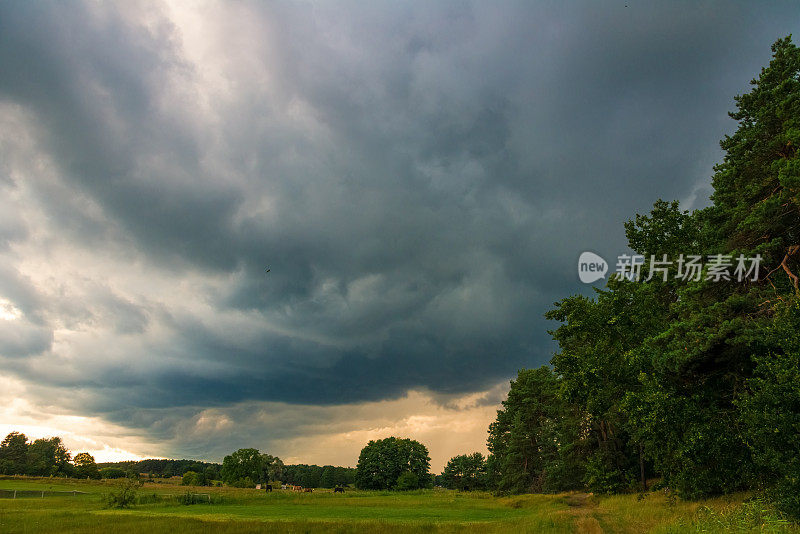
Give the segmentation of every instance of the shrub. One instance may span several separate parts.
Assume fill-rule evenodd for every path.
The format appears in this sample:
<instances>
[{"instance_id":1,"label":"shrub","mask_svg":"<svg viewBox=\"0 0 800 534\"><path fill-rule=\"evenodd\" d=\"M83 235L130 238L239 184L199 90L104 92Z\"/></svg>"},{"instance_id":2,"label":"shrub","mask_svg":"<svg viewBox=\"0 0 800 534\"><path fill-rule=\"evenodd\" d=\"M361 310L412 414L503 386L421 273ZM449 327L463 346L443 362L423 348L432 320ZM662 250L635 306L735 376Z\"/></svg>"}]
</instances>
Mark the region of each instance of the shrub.
<instances>
[{"instance_id":1,"label":"shrub","mask_svg":"<svg viewBox=\"0 0 800 534\"><path fill-rule=\"evenodd\" d=\"M182 477L182 485L187 486L201 486L205 485L205 478L203 474L192 471L187 471Z\"/></svg>"},{"instance_id":2,"label":"shrub","mask_svg":"<svg viewBox=\"0 0 800 534\"><path fill-rule=\"evenodd\" d=\"M595 493L603 493L608 494L620 492L630 486L633 481L627 477L624 471L614 466L603 451L596 451L593 455L588 458L585 465L584 483L589 490Z\"/></svg>"},{"instance_id":3,"label":"shrub","mask_svg":"<svg viewBox=\"0 0 800 534\"><path fill-rule=\"evenodd\" d=\"M404 471L398 478L395 487L396 490L403 491L414 490L420 488L419 477L415 473L408 471Z\"/></svg>"},{"instance_id":4,"label":"shrub","mask_svg":"<svg viewBox=\"0 0 800 534\"><path fill-rule=\"evenodd\" d=\"M138 490L143 485L140 481L128 478L119 483L116 489L102 495L102 502L106 508L127 508L136 502Z\"/></svg>"}]
</instances>

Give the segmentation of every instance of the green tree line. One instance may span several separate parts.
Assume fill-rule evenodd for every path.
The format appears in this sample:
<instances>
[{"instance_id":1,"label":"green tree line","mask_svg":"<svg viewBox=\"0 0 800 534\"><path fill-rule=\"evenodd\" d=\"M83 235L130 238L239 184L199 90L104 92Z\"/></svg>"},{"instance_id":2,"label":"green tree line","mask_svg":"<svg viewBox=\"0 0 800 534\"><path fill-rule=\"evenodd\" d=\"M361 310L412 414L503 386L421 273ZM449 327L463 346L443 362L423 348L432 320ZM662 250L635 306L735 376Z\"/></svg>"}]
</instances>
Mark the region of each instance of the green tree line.
<instances>
[{"instance_id":1,"label":"green tree line","mask_svg":"<svg viewBox=\"0 0 800 534\"><path fill-rule=\"evenodd\" d=\"M93 457L85 452L76 454L74 459L64 445L60 437L41 438L30 442L26 435L18 432L11 432L0 443L0 474L7 475L51 476L86 478L100 478L100 473Z\"/></svg>"},{"instance_id":2,"label":"green tree line","mask_svg":"<svg viewBox=\"0 0 800 534\"><path fill-rule=\"evenodd\" d=\"M551 332L559 348L548 366L520 371L489 430L485 480L487 487L509 492L537 492L584 488L609 493L646 487L647 478L656 478L683 497L692 498L763 488L788 512L800 517L800 177L800 52L788 37L773 44L771 61L751 83L751 92L735 97L737 131L720 142L725 158L714 168L712 204L703 210L681 211L677 202L657 201L649 214L639 215L623 224L630 249L645 258L639 281L613 277L591 297L575 295L561 299L545 316L558 324ZM698 280L681 276L679 261L651 273L651 260L678 259L680 255L719 258L738 258L761 257L761 269L742 280L711 277L707 263Z\"/></svg>"}]
</instances>

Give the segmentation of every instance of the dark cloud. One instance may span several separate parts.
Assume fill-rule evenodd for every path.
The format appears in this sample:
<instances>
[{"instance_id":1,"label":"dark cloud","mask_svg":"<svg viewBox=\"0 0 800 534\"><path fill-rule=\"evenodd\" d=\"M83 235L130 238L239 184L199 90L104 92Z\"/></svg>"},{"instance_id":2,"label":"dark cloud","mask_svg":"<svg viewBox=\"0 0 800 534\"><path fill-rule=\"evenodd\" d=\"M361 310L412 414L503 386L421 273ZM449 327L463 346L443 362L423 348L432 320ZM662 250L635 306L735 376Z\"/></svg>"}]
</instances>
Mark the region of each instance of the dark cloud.
<instances>
[{"instance_id":1,"label":"dark cloud","mask_svg":"<svg viewBox=\"0 0 800 534\"><path fill-rule=\"evenodd\" d=\"M542 315L555 300L579 290L573 265L586 248L613 257L625 246L621 222L660 198L703 202L721 136L734 127L725 113L769 57L769 44L797 27L792 3L761 5L730 3L461 3L222 4L191 20L165 8L35 2L3 4L0 13L0 119L25 130L24 140L3 137L0 188L22 192L1 201L20 216L0 216L0 250L8 264L0 270L0 295L18 308L33 327L0 331L0 354L6 370L37 386L73 389L73 408L156 433L152 421L137 421L139 410L186 409L259 401L329 405L400 397L412 387L447 395L487 389L522 367L544 364L553 350ZM66 275L40 275L56 243L72 252L71 265L88 267ZM52 342L57 329L74 332L67 345Z\"/></svg>"}]
</instances>

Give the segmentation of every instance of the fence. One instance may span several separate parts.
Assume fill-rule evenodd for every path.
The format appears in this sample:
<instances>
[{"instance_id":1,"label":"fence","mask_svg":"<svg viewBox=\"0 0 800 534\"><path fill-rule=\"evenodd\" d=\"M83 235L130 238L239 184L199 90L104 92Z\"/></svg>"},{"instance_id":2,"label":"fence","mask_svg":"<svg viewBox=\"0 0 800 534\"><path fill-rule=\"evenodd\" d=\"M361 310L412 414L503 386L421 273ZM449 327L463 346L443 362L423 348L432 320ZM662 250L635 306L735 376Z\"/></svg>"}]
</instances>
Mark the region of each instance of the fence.
<instances>
[{"instance_id":1,"label":"fence","mask_svg":"<svg viewBox=\"0 0 800 534\"><path fill-rule=\"evenodd\" d=\"M0 498L14 499L21 498L33 498L56 497L63 497L83 495L87 495L88 493L74 490L72 491L36 490L22 490L0 489Z\"/></svg>"}]
</instances>

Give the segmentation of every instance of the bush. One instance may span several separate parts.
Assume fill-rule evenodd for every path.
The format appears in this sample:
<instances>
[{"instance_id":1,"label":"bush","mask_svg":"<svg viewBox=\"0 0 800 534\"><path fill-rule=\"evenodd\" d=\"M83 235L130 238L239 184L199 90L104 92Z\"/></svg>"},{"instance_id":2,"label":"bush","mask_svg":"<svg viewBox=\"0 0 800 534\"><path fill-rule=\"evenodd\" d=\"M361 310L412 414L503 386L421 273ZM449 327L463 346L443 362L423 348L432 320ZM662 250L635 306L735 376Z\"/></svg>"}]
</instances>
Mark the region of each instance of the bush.
<instances>
[{"instance_id":1,"label":"bush","mask_svg":"<svg viewBox=\"0 0 800 534\"><path fill-rule=\"evenodd\" d=\"M185 486L202 486L206 484L205 478L203 474L192 471L188 471L183 475L181 484Z\"/></svg>"},{"instance_id":2,"label":"bush","mask_svg":"<svg viewBox=\"0 0 800 534\"><path fill-rule=\"evenodd\" d=\"M415 490L420 488L419 477L415 473L408 471L404 471L398 478L394 489L401 491Z\"/></svg>"},{"instance_id":3,"label":"bush","mask_svg":"<svg viewBox=\"0 0 800 534\"><path fill-rule=\"evenodd\" d=\"M137 501L137 494L142 485L141 481L127 478L117 485L117 489L103 494L101 498L103 503L106 508L128 508Z\"/></svg>"},{"instance_id":4,"label":"bush","mask_svg":"<svg viewBox=\"0 0 800 534\"><path fill-rule=\"evenodd\" d=\"M596 451L593 455L588 458L585 465L584 483L587 488L594 493L599 493L610 494L619 492L629 487L635 481L626 476L625 472L611 465L612 463L602 451Z\"/></svg>"}]
</instances>

